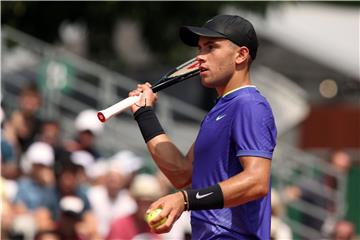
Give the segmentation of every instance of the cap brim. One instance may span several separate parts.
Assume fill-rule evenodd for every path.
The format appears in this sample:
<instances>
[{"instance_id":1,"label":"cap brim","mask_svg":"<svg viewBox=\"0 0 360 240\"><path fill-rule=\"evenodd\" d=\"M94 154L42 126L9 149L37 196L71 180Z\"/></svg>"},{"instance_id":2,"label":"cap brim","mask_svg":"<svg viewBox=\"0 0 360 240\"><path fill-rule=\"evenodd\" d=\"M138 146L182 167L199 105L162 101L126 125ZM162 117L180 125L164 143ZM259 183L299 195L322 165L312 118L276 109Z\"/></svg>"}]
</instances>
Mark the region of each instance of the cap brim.
<instances>
[{"instance_id":1,"label":"cap brim","mask_svg":"<svg viewBox=\"0 0 360 240\"><path fill-rule=\"evenodd\" d=\"M198 46L198 41L200 36L211 37L224 37L223 35L219 33L214 31L207 28L201 27L184 26L182 27L181 27L179 32L181 40L186 44L190 46Z\"/></svg>"}]
</instances>

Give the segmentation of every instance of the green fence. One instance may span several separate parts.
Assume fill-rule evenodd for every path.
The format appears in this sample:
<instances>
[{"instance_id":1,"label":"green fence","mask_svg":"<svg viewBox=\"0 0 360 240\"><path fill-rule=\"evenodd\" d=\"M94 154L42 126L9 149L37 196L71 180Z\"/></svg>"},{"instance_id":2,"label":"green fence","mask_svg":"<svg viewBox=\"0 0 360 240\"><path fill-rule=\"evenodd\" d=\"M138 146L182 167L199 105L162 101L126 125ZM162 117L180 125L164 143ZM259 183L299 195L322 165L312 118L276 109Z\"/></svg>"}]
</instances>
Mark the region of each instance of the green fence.
<instances>
[{"instance_id":1,"label":"green fence","mask_svg":"<svg viewBox=\"0 0 360 240\"><path fill-rule=\"evenodd\" d=\"M360 235L360 184L359 186L360 180L360 166L359 164L352 167L349 173L348 178L347 196L348 206L346 217L346 219L350 221L356 225L357 235Z\"/></svg>"}]
</instances>

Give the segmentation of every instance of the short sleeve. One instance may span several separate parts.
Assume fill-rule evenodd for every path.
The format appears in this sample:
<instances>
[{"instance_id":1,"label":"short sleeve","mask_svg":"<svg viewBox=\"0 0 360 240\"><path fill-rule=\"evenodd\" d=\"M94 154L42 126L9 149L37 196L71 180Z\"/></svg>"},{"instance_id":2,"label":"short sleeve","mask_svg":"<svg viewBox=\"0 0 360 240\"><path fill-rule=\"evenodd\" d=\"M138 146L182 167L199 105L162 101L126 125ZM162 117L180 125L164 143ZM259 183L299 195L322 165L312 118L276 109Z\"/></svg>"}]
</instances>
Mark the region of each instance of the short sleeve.
<instances>
[{"instance_id":1,"label":"short sleeve","mask_svg":"<svg viewBox=\"0 0 360 240\"><path fill-rule=\"evenodd\" d=\"M245 156L253 156L271 159L276 143L277 132L273 115L269 104L265 101L253 101L249 101L237 105L232 124L232 140L235 146L236 154L238 157Z\"/></svg>"}]
</instances>

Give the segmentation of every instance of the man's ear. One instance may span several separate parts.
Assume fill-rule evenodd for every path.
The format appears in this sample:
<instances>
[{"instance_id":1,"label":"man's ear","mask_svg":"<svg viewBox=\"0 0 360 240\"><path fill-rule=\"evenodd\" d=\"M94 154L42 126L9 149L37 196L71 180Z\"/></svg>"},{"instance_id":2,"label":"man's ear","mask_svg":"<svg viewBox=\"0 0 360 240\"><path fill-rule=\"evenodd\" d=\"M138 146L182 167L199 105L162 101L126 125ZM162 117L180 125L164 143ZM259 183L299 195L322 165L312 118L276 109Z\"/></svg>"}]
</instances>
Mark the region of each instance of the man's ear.
<instances>
[{"instance_id":1,"label":"man's ear","mask_svg":"<svg viewBox=\"0 0 360 240\"><path fill-rule=\"evenodd\" d=\"M244 62L245 61L249 58L249 50L248 48L243 46L243 47L238 48L237 51L237 55L235 60L236 62L236 64L240 64Z\"/></svg>"}]
</instances>

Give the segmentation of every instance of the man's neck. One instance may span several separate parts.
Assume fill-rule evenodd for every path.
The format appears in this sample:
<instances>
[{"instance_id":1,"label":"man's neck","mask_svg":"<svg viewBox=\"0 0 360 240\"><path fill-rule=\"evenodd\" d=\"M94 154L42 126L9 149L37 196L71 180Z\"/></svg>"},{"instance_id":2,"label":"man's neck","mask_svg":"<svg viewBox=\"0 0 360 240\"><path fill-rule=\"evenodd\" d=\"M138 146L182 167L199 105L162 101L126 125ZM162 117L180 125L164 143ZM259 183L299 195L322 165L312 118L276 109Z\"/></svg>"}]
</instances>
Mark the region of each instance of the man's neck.
<instances>
[{"instance_id":1,"label":"man's neck","mask_svg":"<svg viewBox=\"0 0 360 240\"><path fill-rule=\"evenodd\" d=\"M250 80L249 72L248 71L244 72L240 71L242 72L236 72L233 76L227 83L225 86L217 87L216 90L218 94L219 97L223 96L227 93L235 89L249 85L253 85L252 84Z\"/></svg>"}]
</instances>

